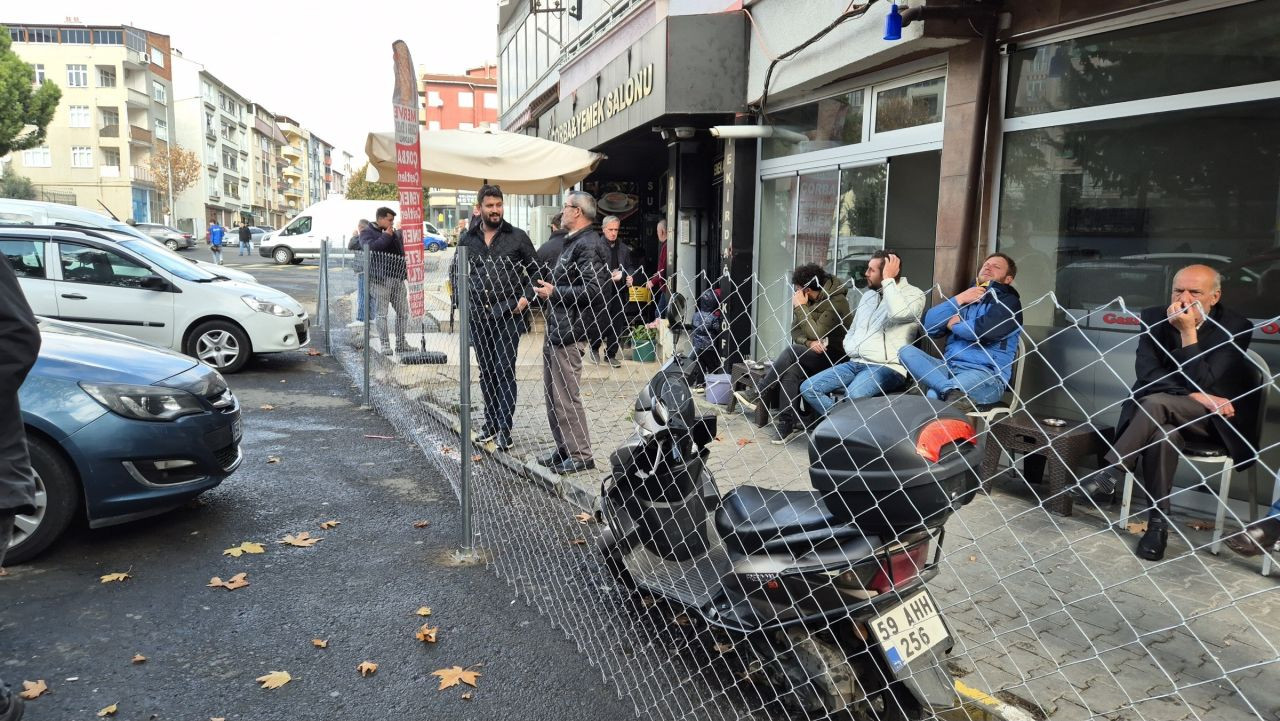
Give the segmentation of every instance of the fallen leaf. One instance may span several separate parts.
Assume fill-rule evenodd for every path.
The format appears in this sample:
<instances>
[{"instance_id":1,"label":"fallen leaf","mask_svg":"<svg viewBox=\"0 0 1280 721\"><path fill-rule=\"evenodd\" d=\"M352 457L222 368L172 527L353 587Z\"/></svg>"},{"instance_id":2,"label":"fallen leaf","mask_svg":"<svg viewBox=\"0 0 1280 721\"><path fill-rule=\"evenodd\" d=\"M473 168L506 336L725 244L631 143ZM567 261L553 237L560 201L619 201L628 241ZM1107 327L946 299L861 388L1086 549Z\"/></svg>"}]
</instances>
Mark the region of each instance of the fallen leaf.
<instances>
[{"instance_id":1,"label":"fallen leaf","mask_svg":"<svg viewBox=\"0 0 1280 721\"><path fill-rule=\"evenodd\" d=\"M731 644L723 643L717 643L714 645L714 649L721 654L727 653L733 650L734 646Z\"/></svg>"},{"instance_id":2,"label":"fallen leaf","mask_svg":"<svg viewBox=\"0 0 1280 721\"><path fill-rule=\"evenodd\" d=\"M296 535L288 534L281 539L280 543L298 547L311 547L323 539L310 536L309 532L303 531Z\"/></svg>"},{"instance_id":3,"label":"fallen leaf","mask_svg":"<svg viewBox=\"0 0 1280 721\"><path fill-rule=\"evenodd\" d=\"M133 664L139 664L143 663L147 661L146 657L140 654L136 654L131 660Z\"/></svg>"},{"instance_id":4,"label":"fallen leaf","mask_svg":"<svg viewBox=\"0 0 1280 721\"><path fill-rule=\"evenodd\" d=\"M569 541L570 545L585 545L588 541L584 538L574 538Z\"/></svg>"},{"instance_id":5,"label":"fallen leaf","mask_svg":"<svg viewBox=\"0 0 1280 721\"><path fill-rule=\"evenodd\" d=\"M364 438L370 439L389 440L394 440L397 438L394 436L383 435L373 434L365 434Z\"/></svg>"},{"instance_id":6,"label":"fallen leaf","mask_svg":"<svg viewBox=\"0 0 1280 721\"><path fill-rule=\"evenodd\" d=\"M247 578L247 573L239 573L225 581L216 576L212 578L207 586L214 588L220 587L229 590L235 590L249 585Z\"/></svg>"},{"instance_id":7,"label":"fallen leaf","mask_svg":"<svg viewBox=\"0 0 1280 721\"><path fill-rule=\"evenodd\" d=\"M472 692L466 692L462 694L461 698L464 700L472 700L473 697Z\"/></svg>"},{"instance_id":8,"label":"fallen leaf","mask_svg":"<svg viewBox=\"0 0 1280 721\"><path fill-rule=\"evenodd\" d=\"M431 520L420 520L413 523L413 527L420 529L429 527L431 524Z\"/></svg>"},{"instance_id":9,"label":"fallen leaf","mask_svg":"<svg viewBox=\"0 0 1280 721\"><path fill-rule=\"evenodd\" d=\"M430 616L432 613L432 608L424 606L419 608L416 612L417 615L424 617Z\"/></svg>"},{"instance_id":10,"label":"fallen leaf","mask_svg":"<svg viewBox=\"0 0 1280 721\"><path fill-rule=\"evenodd\" d=\"M1126 527L1127 531L1131 534L1143 534L1147 529L1147 521L1136 521L1128 523Z\"/></svg>"},{"instance_id":11,"label":"fallen leaf","mask_svg":"<svg viewBox=\"0 0 1280 721\"><path fill-rule=\"evenodd\" d=\"M312 357L324 355L321 351L313 348L308 350L307 355Z\"/></svg>"},{"instance_id":12,"label":"fallen leaf","mask_svg":"<svg viewBox=\"0 0 1280 721\"><path fill-rule=\"evenodd\" d=\"M576 515L575 518L578 522L584 525L590 524L594 521L594 517L589 513L584 512Z\"/></svg>"},{"instance_id":13,"label":"fallen leaf","mask_svg":"<svg viewBox=\"0 0 1280 721\"><path fill-rule=\"evenodd\" d=\"M265 552L265 548L262 544L255 542L243 542L238 546L223 550L223 555L228 555L234 557L240 557L243 553L256 554L260 554Z\"/></svg>"},{"instance_id":14,"label":"fallen leaf","mask_svg":"<svg viewBox=\"0 0 1280 721\"><path fill-rule=\"evenodd\" d=\"M723 440L722 436L717 435L714 440L718 442L722 441Z\"/></svg>"},{"instance_id":15,"label":"fallen leaf","mask_svg":"<svg viewBox=\"0 0 1280 721\"><path fill-rule=\"evenodd\" d=\"M128 572L117 572L107 574L100 577L100 583L105 584L111 582L122 582L127 579L132 578Z\"/></svg>"},{"instance_id":16,"label":"fallen leaf","mask_svg":"<svg viewBox=\"0 0 1280 721\"><path fill-rule=\"evenodd\" d=\"M97 717L103 717L110 716L116 714L117 710L117 704L112 704L97 712Z\"/></svg>"},{"instance_id":17,"label":"fallen leaf","mask_svg":"<svg viewBox=\"0 0 1280 721\"><path fill-rule=\"evenodd\" d=\"M431 675L441 678L438 690L443 690L455 686L460 682L476 688L476 681L480 673L475 671L470 671L458 666L454 666L450 668L433 671Z\"/></svg>"},{"instance_id":18,"label":"fallen leaf","mask_svg":"<svg viewBox=\"0 0 1280 721\"><path fill-rule=\"evenodd\" d=\"M281 459L277 456L269 456L266 461L267 464L279 464Z\"/></svg>"},{"instance_id":19,"label":"fallen leaf","mask_svg":"<svg viewBox=\"0 0 1280 721\"><path fill-rule=\"evenodd\" d=\"M378 664L368 661L364 661L358 665L357 669L361 676L365 677L376 672L378 668Z\"/></svg>"},{"instance_id":20,"label":"fallen leaf","mask_svg":"<svg viewBox=\"0 0 1280 721\"><path fill-rule=\"evenodd\" d=\"M210 721L226 721L226 717L212 717L211 716Z\"/></svg>"},{"instance_id":21,"label":"fallen leaf","mask_svg":"<svg viewBox=\"0 0 1280 721\"><path fill-rule=\"evenodd\" d=\"M754 443L754 441L750 439L742 438L737 439L737 445L740 447L745 447L746 445Z\"/></svg>"},{"instance_id":22,"label":"fallen leaf","mask_svg":"<svg viewBox=\"0 0 1280 721\"><path fill-rule=\"evenodd\" d=\"M418 640L429 643L436 643L439 627L431 627L425 623L418 630L415 636Z\"/></svg>"},{"instance_id":23,"label":"fallen leaf","mask_svg":"<svg viewBox=\"0 0 1280 721\"><path fill-rule=\"evenodd\" d=\"M7 570L4 567L0 566L0 577L3 577L9 575Z\"/></svg>"},{"instance_id":24,"label":"fallen leaf","mask_svg":"<svg viewBox=\"0 0 1280 721\"><path fill-rule=\"evenodd\" d=\"M655 605L656 601L652 597L646 596L641 596L641 600L642 604L645 608L649 608Z\"/></svg>"},{"instance_id":25,"label":"fallen leaf","mask_svg":"<svg viewBox=\"0 0 1280 721\"><path fill-rule=\"evenodd\" d=\"M275 406L268 404L264 404L260 406L260 410L266 411L270 411L275 410Z\"/></svg>"},{"instance_id":26,"label":"fallen leaf","mask_svg":"<svg viewBox=\"0 0 1280 721\"><path fill-rule=\"evenodd\" d=\"M319 527L324 530L329 530L334 528L342 523L336 520L329 520L319 524Z\"/></svg>"},{"instance_id":27,"label":"fallen leaf","mask_svg":"<svg viewBox=\"0 0 1280 721\"><path fill-rule=\"evenodd\" d=\"M19 693L21 697L28 700L33 700L45 693L48 689L46 682L43 680L38 680L34 682L23 680L23 686L24 690Z\"/></svg>"},{"instance_id":28,"label":"fallen leaf","mask_svg":"<svg viewBox=\"0 0 1280 721\"><path fill-rule=\"evenodd\" d=\"M674 623L679 626L686 626L690 625L690 619L686 614L682 613L673 618Z\"/></svg>"},{"instance_id":29,"label":"fallen leaf","mask_svg":"<svg viewBox=\"0 0 1280 721\"><path fill-rule=\"evenodd\" d=\"M1215 527L1215 523L1210 521L1196 519L1187 524L1191 529L1199 531L1212 531Z\"/></svg>"},{"instance_id":30,"label":"fallen leaf","mask_svg":"<svg viewBox=\"0 0 1280 721\"><path fill-rule=\"evenodd\" d=\"M323 649L327 648L328 644L328 639L317 639L312 639L313 646Z\"/></svg>"},{"instance_id":31,"label":"fallen leaf","mask_svg":"<svg viewBox=\"0 0 1280 721\"><path fill-rule=\"evenodd\" d=\"M969 562L976 562L977 560L977 556L975 555L970 555L968 558Z\"/></svg>"},{"instance_id":32,"label":"fallen leaf","mask_svg":"<svg viewBox=\"0 0 1280 721\"><path fill-rule=\"evenodd\" d=\"M483 460L483 455L481 454L474 454L472 457L472 461L475 462L479 462Z\"/></svg>"},{"instance_id":33,"label":"fallen leaf","mask_svg":"<svg viewBox=\"0 0 1280 721\"><path fill-rule=\"evenodd\" d=\"M262 683L261 688L266 689L276 689L290 682L293 679L287 671L272 671L265 675L257 678L256 681Z\"/></svg>"},{"instance_id":34,"label":"fallen leaf","mask_svg":"<svg viewBox=\"0 0 1280 721\"><path fill-rule=\"evenodd\" d=\"M450 454L454 451L451 447L447 446L442 446L441 449L441 453L446 454Z\"/></svg>"}]
</instances>

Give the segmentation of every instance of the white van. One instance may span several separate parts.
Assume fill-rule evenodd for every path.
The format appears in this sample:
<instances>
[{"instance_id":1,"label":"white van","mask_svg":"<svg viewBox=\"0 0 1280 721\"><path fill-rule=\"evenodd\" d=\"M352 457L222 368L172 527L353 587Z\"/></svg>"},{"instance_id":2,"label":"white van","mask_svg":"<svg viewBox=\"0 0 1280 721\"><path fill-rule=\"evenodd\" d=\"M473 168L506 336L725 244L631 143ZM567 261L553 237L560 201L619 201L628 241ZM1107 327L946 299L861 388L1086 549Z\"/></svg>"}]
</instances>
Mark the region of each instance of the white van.
<instances>
[{"instance_id":1,"label":"white van","mask_svg":"<svg viewBox=\"0 0 1280 721\"><path fill-rule=\"evenodd\" d=\"M271 258L278 264L300 263L303 259L320 257L321 241L327 237L330 242L330 252L347 253L347 245L361 218L374 222L377 208L388 207L400 215L399 201L377 200L351 200L343 198L330 198L312 205L302 211L282 229L264 237L259 244L259 255ZM430 223L424 223L424 247L427 252L434 252L448 248L447 239Z\"/></svg>"}]
</instances>

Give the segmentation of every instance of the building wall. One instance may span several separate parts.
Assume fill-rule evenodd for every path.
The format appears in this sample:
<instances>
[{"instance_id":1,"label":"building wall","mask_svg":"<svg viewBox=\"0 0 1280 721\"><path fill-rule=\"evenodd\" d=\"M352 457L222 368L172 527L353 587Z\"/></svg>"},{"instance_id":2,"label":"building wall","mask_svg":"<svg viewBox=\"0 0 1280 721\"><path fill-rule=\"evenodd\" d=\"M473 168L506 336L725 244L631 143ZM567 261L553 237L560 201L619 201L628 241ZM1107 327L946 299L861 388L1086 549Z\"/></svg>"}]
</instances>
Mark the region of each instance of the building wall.
<instances>
[{"instance_id":1,"label":"building wall","mask_svg":"<svg viewBox=\"0 0 1280 721\"><path fill-rule=\"evenodd\" d=\"M177 108L180 144L200 158L203 168L196 183L179 195L177 221L180 227L202 237L210 219L229 227L252 209L249 181L250 162L248 105L244 97L223 83L200 63L177 55L173 64L174 81L180 97Z\"/></svg>"},{"instance_id":2,"label":"building wall","mask_svg":"<svg viewBox=\"0 0 1280 721\"><path fill-rule=\"evenodd\" d=\"M431 130L449 130L464 127L483 128L497 125L499 113L498 72L496 65L469 70L464 76L450 76L426 74L420 78L420 96L422 104L422 124ZM471 107L464 107L465 96L470 96Z\"/></svg>"}]
</instances>

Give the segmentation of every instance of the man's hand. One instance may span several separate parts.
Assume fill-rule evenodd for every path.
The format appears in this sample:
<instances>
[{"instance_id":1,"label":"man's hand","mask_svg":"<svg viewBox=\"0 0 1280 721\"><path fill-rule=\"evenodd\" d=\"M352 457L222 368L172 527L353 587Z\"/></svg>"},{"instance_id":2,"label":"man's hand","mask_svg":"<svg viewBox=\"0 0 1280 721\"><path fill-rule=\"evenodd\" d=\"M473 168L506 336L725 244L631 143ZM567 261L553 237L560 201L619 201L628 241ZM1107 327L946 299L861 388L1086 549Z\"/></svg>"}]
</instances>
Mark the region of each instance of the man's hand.
<instances>
[{"instance_id":1,"label":"man's hand","mask_svg":"<svg viewBox=\"0 0 1280 721\"><path fill-rule=\"evenodd\" d=\"M892 280L899 277L901 266L901 258L895 254L890 254L883 261L882 274L883 280Z\"/></svg>"},{"instance_id":2,"label":"man's hand","mask_svg":"<svg viewBox=\"0 0 1280 721\"><path fill-rule=\"evenodd\" d=\"M955 324L962 322L961 316L957 315L953 315L947 322L947 329L951 330Z\"/></svg>"},{"instance_id":3,"label":"man's hand","mask_svg":"<svg viewBox=\"0 0 1280 721\"><path fill-rule=\"evenodd\" d=\"M626 285L631 288L634 284L634 276L628 275L626 278Z\"/></svg>"},{"instance_id":4,"label":"man's hand","mask_svg":"<svg viewBox=\"0 0 1280 721\"><path fill-rule=\"evenodd\" d=\"M611 274L611 278L613 282L619 282L622 278L622 270L614 270Z\"/></svg>"},{"instance_id":5,"label":"man's hand","mask_svg":"<svg viewBox=\"0 0 1280 721\"><path fill-rule=\"evenodd\" d=\"M542 300L548 300L554 291L554 286L544 280L537 280L534 289L534 293Z\"/></svg>"},{"instance_id":6,"label":"man's hand","mask_svg":"<svg viewBox=\"0 0 1280 721\"><path fill-rule=\"evenodd\" d=\"M1175 301L1168 309L1167 312L1170 322L1179 332L1184 334L1195 330L1198 320L1196 312L1194 308L1179 301Z\"/></svg>"},{"instance_id":7,"label":"man's hand","mask_svg":"<svg viewBox=\"0 0 1280 721\"><path fill-rule=\"evenodd\" d=\"M792 301L793 307L797 307L805 305L808 303L808 297L804 289L795 290Z\"/></svg>"},{"instance_id":8,"label":"man's hand","mask_svg":"<svg viewBox=\"0 0 1280 721\"><path fill-rule=\"evenodd\" d=\"M528 299L522 296L518 300L517 304L513 312L514 315L519 315L523 313L528 307L529 303Z\"/></svg>"},{"instance_id":9,"label":"man's hand","mask_svg":"<svg viewBox=\"0 0 1280 721\"><path fill-rule=\"evenodd\" d=\"M980 286L974 286L962 292L954 297L955 302L961 306L973 303L981 299L985 294L987 289Z\"/></svg>"},{"instance_id":10,"label":"man's hand","mask_svg":"<svg viewBox=\"0 0 1280 721\"><path fill-rule=\"evenodd\" d=\"M1202 405L1211 414L1217 414L1221 415L1225 418L1232 418L1235 414L1235 410L1233 405L1229 399L1208 394L1197 392L1190 394L1190 397Z\"/></svg>"},{"instance_id":11,"label":"man's hand","mask_svg":"<svg viewBox=\"0 0 1280 721\"><path fill-rule=\"evenodd\" d=\"M815 340L808 343L809 349L816 353L825 353L827 346L820 340Z\"/></svg>"},{"instance_id":12,"label":"man's hand","mask_svg":"<svg viewBox=\"0 0 1280 721\"><path fill-rule=\"evenodd\" d=\"M645 284L644 284L646 288L651 289L653 288L653 282L650 278L650 280L646 280Z\"/></svg>"}]
</instances>

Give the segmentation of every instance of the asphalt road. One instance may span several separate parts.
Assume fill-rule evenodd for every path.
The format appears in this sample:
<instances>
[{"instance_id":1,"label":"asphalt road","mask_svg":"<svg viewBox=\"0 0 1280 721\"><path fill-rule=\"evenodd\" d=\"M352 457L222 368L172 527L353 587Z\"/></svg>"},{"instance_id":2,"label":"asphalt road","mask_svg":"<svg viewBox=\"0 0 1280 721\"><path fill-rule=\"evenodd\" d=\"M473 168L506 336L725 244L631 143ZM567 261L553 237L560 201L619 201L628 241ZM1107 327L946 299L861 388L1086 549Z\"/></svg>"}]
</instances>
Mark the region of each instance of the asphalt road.
<instances>
[{"instance_id":1,"label":"asphalt road","mask_svg":"<svg viewBox=\"0 0 1280 721\"><path fill-rule=\"evenodd\" d=\"M460 532L458 505L448 485L406 441L365 437L396 435L376 414L363 409L336 361L299 352L254 359L243 372L229 379L245 410L245 462L228 480L190 505L161 516L101 530L76 529L34 563L12 567L0 581L0 674L11 685L44 678L51 691L28 704L27 719L93 719L99 710L116 703L120 719L479 718L622 719L633 713L557 629L522 602L513 602L512 589L484 567L458 567L448 561ZM254 256L249 271L307 304L314 302L315 266L266 267L270 261ZM438 690L432 671L458 665L479 671L478 687ZM278 690L260 689L254 678L283 669L294 679ZM213 575L225 579L245 571L250 585L233 591L206 587ZM305 531L325 539L309 549L281 545L283 535ZM232 558L222 551L247 540L263 543L266 553ZM439 643L426 644L413 636L424 620L439 628ZM99 583L99 575L127 571L132 578L120 583ZM362 679L356 666L365 660L379 664L375 674ZM422 605L433 609L429 619L414 614ZM321 531L320 522L340 520L338 527ZM324 650L311 644L316 638L329 641ZM231 248L227 261L240 265Z\"/></svg>"}]
</instances>

